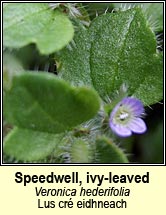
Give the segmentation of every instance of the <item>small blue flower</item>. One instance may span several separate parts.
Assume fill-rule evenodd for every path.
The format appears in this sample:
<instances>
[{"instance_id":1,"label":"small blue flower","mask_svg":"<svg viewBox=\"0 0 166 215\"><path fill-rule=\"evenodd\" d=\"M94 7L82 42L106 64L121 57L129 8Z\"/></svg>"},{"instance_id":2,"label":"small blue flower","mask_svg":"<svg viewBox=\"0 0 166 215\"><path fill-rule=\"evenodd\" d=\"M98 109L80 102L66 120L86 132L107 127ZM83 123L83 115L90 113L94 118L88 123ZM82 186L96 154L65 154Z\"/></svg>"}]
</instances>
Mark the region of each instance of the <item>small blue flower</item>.
<instances>
[{"instance_id":1,"label":"small blue flower","mask_svg":"<svg viewBox=\"0 0 166 215\"><path fill-rule=\"evenodd\" d=\"M127 137L132 135L132 133L136 133L140 134L144 133L147 129L145 122L141 119L141 118L144 113L144 109L143 105L141 101L135 98L131 97L127 97L123 99L122 100L122 101L117 104L111 113L109 121L110 128L111 128L113 132L119 136L123 137Z\"/></svg>"}]
</instances>

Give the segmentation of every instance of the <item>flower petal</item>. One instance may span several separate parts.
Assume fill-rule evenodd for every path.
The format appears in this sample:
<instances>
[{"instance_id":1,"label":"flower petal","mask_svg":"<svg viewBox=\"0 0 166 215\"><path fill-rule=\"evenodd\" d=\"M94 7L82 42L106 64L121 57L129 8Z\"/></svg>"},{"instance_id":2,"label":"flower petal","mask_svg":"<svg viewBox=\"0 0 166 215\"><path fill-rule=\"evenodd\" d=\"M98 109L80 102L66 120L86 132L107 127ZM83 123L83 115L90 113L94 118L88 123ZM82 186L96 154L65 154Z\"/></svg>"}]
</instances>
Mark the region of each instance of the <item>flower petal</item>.
<instances>
[{"instance_id":1,"label":"flower petal","mask_svg":"<svg viewBox=\"0 0 166 215\"><path fill-rule=\"evenodd\" d=\"M120 125L116 125L111 122L110 121L110 126L113 132L117 134L119 136L123 137L127 137L132 135L132 133L130 129L124 126Z\"/></svg>"},{"instance_id":2,"label":"flower petal","mask_svg":"<svg viewBox=\"0 0 166 215\"><path fill-rule=\"evenodd\" d=\"M140 133L138 134L144 133L147 129L145 122L140 118L136 118L131 121L133 122L130 122L129 127L131 130L132 131L135 133Z\"/></svg>"},{"instance_id":3,"label":"flower petal","mask_svg":"<svg viewBox=\"0 0 166 215\"><path fill-rule=\"evenodd\" d=\"M110 119L109 123L110 127L113 131L115 133L119 136L123 137L127 137L133 134L132 133L132 132L142 134L140 133L144 133L147 129L145 122L140 118L144 113L144 110L143 103L139 100L133 97L126 97L122 99L122 101L117 104L113 110L110 115Z\"/></svg>"},{"instance_id":4,"label":"flower petal","mask_svg":"<svg viewBox=\"0 0 166 215\"><path fill-rule=\"evenodd\" d=\"M125 105L132 111L134 116L139 116L143 114L144 113L144 109L143 105L141 101L135 98L131 97L127 97L122 100L123 105Z\"/></svg>"}]
</instances>

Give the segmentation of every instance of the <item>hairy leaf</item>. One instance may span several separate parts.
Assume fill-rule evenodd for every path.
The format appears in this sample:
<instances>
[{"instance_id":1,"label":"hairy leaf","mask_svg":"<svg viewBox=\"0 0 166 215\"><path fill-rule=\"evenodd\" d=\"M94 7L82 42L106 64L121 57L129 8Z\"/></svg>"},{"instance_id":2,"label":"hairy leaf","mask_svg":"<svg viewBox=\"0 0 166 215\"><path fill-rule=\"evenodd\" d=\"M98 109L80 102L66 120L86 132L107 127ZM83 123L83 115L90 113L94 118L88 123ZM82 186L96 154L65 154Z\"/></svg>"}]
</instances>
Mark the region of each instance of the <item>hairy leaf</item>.
<instances>
[{"instance_id":1,"label":"hairy leaf","mask_svg":"<svg viewBox=\"0 0 166 215\"><path fill-rule=\"evenodd\" d=\"M121 149L117 146L110 140L103 136L103 137L98 138L96 141L96 149L97 163L128 163L128 160L126 156Z\"/></svg>"},{"instance_id":2,"label":"hairy leaf","mask_svg":"<svg viewBox=\"0 0 166 215\"><path fill-rule=\"evenodd\" d=\"M55 75L39 72L24 72L14 77L12 86L10 90L5 94L4 101L4 111L6 120L12 124L17 126L23 128L52 133L59 133L71 128L88 120L94 116L97 112L99 108L100 104L98 95L95 91L86 87L82 87L76 88L72 87L67 83L63 80L57 79Z\"/></svg>"},{"instance_id":3,"label":"hairy leaf","mask_svg":"<svg viewBox=\"0 0 166 215\"><path fill-rule=\"evenodd\" d=\"M15 158L18 160L26 162L31 161L36 161L44 158L51 154L58 146L60 141L61 141L63 135L61 134L52 134L44 132L34 131L26 129L16 128L14 128L6 137L4 141L4 151L6 154Z\"/></svg>"},{"instance_id":4,"label":"hairy leaf","mask_svg":"<svg viewBox=\"0 0 166 215\"><path fill-rule=\"evenodd\" d=\"M91 161L90 159L92 155L91 154L90 147L88 143L89 142L87 142L80 138L74 138L71 146L71 162L74 163L90 163Z\"/></svg>"},{"instance_id":5,"label":"hairy leaf","mask_svg":"<svg viewBox=\"0 0 166 215\"><path fill-rule=\"evenodd\" d=\"M73 27L71 23L67 17L62 13L57 10L51 10L47 3L11 3L4 6L3 10L4 30L3 28L4 38L3 45L7 47L14 48L19 48L26 45L30 43L35 43L42 54L49 54L53 52L57 51L61 49L70 42L73 36L74 32Z\"/></svg>"},{"instance_id":6,"label":"hairy leaf","mask_svg":"<svg viewBox=\"0 0 166 215\"><path fill-rule=\"evenodd\" d=\"M74 41L75 46L70 49L66 48L60 52L60 58L62 61L62 67L61 72L64 79L68 80L77 85L80 81L86 85L92 85L99 93L102 98L103 98L107 95L111 97L117 92L124 83L128 88L128 95L136 95L146 105L152 104L158 101L162 98L163 78L163 61L156 49L156 40L155 35L148 23L143 12L142 12L141 8L135 8L125 11L119 11L115 13L110 13L95 18L88 30L81 28L81 32L77 31ZM143 82L145 87L141 87Z\"/></svg>"}]
</instances>

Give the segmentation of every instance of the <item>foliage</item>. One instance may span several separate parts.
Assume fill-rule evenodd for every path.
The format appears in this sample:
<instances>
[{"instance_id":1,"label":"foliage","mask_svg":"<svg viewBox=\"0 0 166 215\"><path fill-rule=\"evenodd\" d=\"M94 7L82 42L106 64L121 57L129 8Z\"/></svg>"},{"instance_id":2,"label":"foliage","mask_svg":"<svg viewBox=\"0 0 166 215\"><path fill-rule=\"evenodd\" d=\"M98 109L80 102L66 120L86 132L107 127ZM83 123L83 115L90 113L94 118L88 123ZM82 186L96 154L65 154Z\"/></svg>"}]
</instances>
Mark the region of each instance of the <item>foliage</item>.
<instances>
[{"instance_id":1,"label":"foliage","mask_svg":"<svg viewBox=\"0 0 166 215\"><path fill-rule=\"evenodd\" d=\"M42 3L35 3L31 4L27 3L21 4L23 3L9 3L4 6L4 17L3 15L4 23L4 46L14 48L19 48L33 42L35 43L42 54L49 54L53 52L57 51L61 49L71 41L74 32L73 27L71 23L67 17L62 13L56 10L57 11L50 10L48 4Z\"/></svg>"}]
</instances>

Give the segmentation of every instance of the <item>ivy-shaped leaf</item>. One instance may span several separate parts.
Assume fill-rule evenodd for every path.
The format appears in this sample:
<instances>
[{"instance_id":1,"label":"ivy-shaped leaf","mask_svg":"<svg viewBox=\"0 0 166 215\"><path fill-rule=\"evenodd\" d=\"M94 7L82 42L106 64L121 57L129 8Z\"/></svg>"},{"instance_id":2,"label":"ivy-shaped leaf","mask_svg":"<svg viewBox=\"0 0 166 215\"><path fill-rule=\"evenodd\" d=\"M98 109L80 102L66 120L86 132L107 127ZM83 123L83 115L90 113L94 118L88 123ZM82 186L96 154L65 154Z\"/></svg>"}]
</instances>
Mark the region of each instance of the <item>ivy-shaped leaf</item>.
<instances>
[{"instance_id":1,"label":"ivy-shaped leaf","mask_svg":"<svg viewBox=\"0 0 166 215\"><path fill-rule=\"evenodd\" d=\"M61 53L60 58L62 62L62 77L67 80L73 82L77 85L80 81L87 85L91 84L99 93L103 99L106 95L112 96L125 83L128 87L128 95L137 95L140 100L146 105L152 104L162 99L163 75L162 55L156 52L156 38L149 25L141 8L134 8L126 11L120 11L115 13L105 14L96 18L87 30L82 28L81 32L78 31L74 39L74 45L71 50L66 47ZM77 57L73 59L72 53L77 53ZM145 88L141 88L143 82Z\"/></svg>"},{"instance_id":2,"label":"ivy-shaped leaf","mask_svg":"<svg viewBox=\"0 0 166 215\"><path fill-rule=\"evenodd\" d=\"M58 79L55 75L39 72L23 72L13 77L13 79L11 88L5 92L4 101L4 110L5 120L16 126L6 137L4 143L4 148L7 155L14 156L17 160L29 161L42 159L47 156L52 152L56 154L55 150L56 146L60 144L62 137L64 131L72 129L73 127L86 121L93 117L97 112L100 106L100 101L97 93L93 90L86 87L82 87L76 88L71 86L63 80Z\"/></svg>"},{"instance_id":3,"label":"ivy-shaped leaf","mask_svg":"<svg viewBox=\"0 0 166 215\"><path fill-rule=\"evenodd\" d=\"M59 133L72 128L92 118L96 114L99 109L100 104L98 95L95 91L86 87L82 87L76 88L72 87L64 81L59 79L54 75L40 72L26 72L16 75L13 79L13 83L11 89L5 94L4 101L4 107L5 119L10 123L17 126L17 127L35 130L44 132L55 133Z\"/></svg>"},{"instance_id":4,"label":"ivy-shaped leaf","mask_svg":"<svg viewBox=\"0 0 166 215\"><path fill-rule=\"evenodd\" d=\"M144 101L144 94L147 95L147 91L141 90L140 97L137 97L141 100L147 105L157 101L153 97L157 97L159 101L162 97L162 85L163 79L162 70L163 66L159 56L156 52L156 41L155 36L148 25L147 21L145 19L141 9L137 8L130 10L109 15L106 22L104 21L101 26L100 31L97 32L94 42L92 42L91 51L91 76L93 80L93 84L102 96L110 95L114 92L119 89L122 84L126 84L128 87L128 94L133 95L144 81L146 79L150 76L157 76L157 79L153 79L152 86L155 90L153 95L150 89L148 98ZM148 81L143 84L145 85L148 90L149 85ZM154 70L151 68L154 67Z\"/></svg>"},{"instance_id":5,"label":"ivy-shaped leaf","mask_svg":"<svg viewBox=\"0 0 166 215\"><path fill-rule=\"evenodd\" d=\"M26 45L30 43L36 43L39 50L42 54L48 54L52 53L61 49L68 44L71 40L73 36L74 32L72 24L69 20L64 14L57 10L50 10L48 3L10 3L5 5L4 4L3 13L3 18L4 24L3 22L4 30L3 28L4 38L3 45L7 47L14 48L19 48Z\"/></svg>"}]
</instances>

